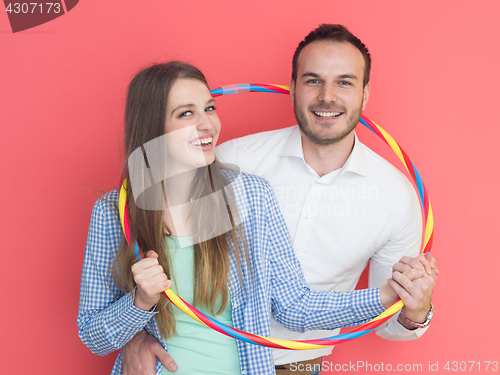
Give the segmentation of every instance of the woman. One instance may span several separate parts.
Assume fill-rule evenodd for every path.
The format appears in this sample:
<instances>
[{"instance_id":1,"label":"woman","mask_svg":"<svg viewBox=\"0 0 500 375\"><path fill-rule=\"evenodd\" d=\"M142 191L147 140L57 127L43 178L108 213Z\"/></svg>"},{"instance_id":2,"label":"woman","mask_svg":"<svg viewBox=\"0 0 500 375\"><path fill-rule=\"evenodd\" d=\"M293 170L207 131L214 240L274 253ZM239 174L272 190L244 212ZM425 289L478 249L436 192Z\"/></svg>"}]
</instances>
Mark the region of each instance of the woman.
<instances>
[{"instance_id":1,"label":"woman","mask_svg":"<svg viewBox=\"0 0 500 375\"><path fill-rule=\"evenodd\" d=\"M78 321L80 339L95 353L105 355L120 348L144 327L165 346L176 360L180 374L274 374L274 368L270 349L234 340L206 328L172 307L159 293L171 286L179 295L205 313L234 327L260 335L269 336L271 312L280 323L291 330L329 329L360 324L378 315L399 297L387 284L379 288L342 293L310 290L304 280L298 262L293 253L285 224L268 183L255 175L240 174L217 163L214 152L220 130L220 122L215 111L215 104L203 74L191 65L179 62L152 65L138 73L129 84L125 117L125 147L128 164L125 172L131 184L127 186L132 240L147 252L145 259L136 262L133 249L123 237L117 211L118 189L106 194L96 202L92 214L83 268ZM121 356L117 357L113 373L121 373Z\"/></svg>"}]
</instances>

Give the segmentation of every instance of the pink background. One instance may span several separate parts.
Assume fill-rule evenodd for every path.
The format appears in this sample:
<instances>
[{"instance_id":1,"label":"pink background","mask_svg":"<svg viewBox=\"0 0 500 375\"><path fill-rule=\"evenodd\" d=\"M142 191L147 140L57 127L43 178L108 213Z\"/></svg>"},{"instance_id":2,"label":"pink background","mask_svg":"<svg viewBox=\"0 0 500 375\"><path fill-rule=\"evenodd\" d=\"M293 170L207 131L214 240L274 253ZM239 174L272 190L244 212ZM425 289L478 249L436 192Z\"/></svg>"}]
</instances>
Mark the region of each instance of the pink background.
<instances>
[{"instance_id":1,"label":"pink background","mask_svg":"<svg viewBox=\"0 0 500 375\"><path fill-rule=\"evenodd\" d=\"M146 64L173 58L191 61L205 72L212 87L243 82L289 84L292 54L299 41L320 22L342 23L367 44L373 57L371 98L365 113L385 128L407 151L423 176L433 204L436 222L434 251L441 273L434 296L436 314L430 331L418 341L392 344L373 335L338 347L328 360L341 364L363 360L373 364L422 364L426 374L429 362L439 364L440 373L447 361L500 361L498 340L500 304L497 297L500 256L497 241L499 202L497 195L500 129L497 118L500 54L498 45L500 4L497 0L472 2L444 1L262 1L177 1L152 0L146 1L81 1L71 12L51 22L18 34L11 33L6 12L0 12L0 134L1 202L0 229L4 256L0 266L1 303L0 314L0 373L5 374L109 374L115 355L102 358L92 354L78 339L76 322L81 266L95 190L115 189L123 162L120 155L125 88L133 73ZM288 97L268 94L248 94L218 99L218 107L223 126L221 141L251 133L296 124ZM360 136L376 150L398 163L383 143L363 130Z\"/></svg>"}]
</instances>

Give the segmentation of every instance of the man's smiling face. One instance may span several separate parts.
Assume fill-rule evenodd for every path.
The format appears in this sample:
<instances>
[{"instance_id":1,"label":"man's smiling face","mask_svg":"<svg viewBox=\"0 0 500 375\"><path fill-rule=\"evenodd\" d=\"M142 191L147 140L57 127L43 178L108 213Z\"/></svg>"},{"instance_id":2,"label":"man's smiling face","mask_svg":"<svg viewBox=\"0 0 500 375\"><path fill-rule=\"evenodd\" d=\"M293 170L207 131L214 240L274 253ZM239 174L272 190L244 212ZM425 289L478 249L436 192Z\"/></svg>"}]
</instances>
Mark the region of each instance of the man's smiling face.
<instances>
[{"instance_id":1,"label":"man's smiling face","mask_svg":"<svg viewBox=\"0 0 500 375\"><path fill-rule=\"evenodd\" d=\"M365 109L369 94L370 82L363 88L363 78L365 63L362 53L358 49L348 42L335 42L320 40L311 43L304 47L299 56L298 63L297 82L292 81L290 93L292 97L296 119L303 134L314 143L320 145L326 145L336 143L344 138L353 131L359 121L361 112Z\"/></svg>"}]
</instances>

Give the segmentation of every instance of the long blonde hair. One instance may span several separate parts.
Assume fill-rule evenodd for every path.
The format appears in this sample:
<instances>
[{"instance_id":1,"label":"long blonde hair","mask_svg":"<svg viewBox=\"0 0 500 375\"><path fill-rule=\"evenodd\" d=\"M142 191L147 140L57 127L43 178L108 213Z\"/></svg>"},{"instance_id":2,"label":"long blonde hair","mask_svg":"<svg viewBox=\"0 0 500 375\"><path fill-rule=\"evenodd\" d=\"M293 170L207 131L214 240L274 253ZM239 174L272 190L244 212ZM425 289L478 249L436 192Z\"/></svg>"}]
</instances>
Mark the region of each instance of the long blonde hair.
<instances>
[{"instance_id":1,"label":"long blonde hair","mask_svg":"<svg viewBox=\"0 0 500 375\"><path fill-rule=\"evenodd\" d=\"M199 80L208 87L205 77L197 68L183 62L173 61L168 63L153 65L137 73L129 84L125 114L125 137L124 141L125 155L128 159L132 152L146 143L164 134L167 98L173 83L179 78L191 78ZM195 218L197 226L203 230L204 224L210 220L221 220L229 214L231 229L226 234L220 235L194 245L194 305L205 305L214 315L223 312L228 302L228 281L230 266L229 258L231 250L228 240L229 235L233 245L240 278L241 280L241 259L245 258L248 265L248 247L243 228L239 223L238 212L233 206L231 210L227 204L214 211L202 207L196 212L203 212ZM136 240L143 250L155 250L158 254L158 260L168 278L172 279L173 275L169 258L169 247L164 233L172 233L164 221L164 210L145 210L137 206L132 190L128 188L127 201L129 212L132 248L123 237L113 265L112 279L120 289L131 292L135 286L131 268L136 261L133 249ZM223 168L208 167L199 170L193 183L192 195L196 199L214 191L214 186L227 186L229 182ZM165 340L175 334L175 320L172 304L162 297L157 307L156 321ZM221 295L222 301L220 308L215 312L216 302ZM230 197L224 196L226 203L234 200L234 196ZM215 160L215 165L222 166ZM128 169L124 172L128 176Z\"/></svg>"}]
</instances>

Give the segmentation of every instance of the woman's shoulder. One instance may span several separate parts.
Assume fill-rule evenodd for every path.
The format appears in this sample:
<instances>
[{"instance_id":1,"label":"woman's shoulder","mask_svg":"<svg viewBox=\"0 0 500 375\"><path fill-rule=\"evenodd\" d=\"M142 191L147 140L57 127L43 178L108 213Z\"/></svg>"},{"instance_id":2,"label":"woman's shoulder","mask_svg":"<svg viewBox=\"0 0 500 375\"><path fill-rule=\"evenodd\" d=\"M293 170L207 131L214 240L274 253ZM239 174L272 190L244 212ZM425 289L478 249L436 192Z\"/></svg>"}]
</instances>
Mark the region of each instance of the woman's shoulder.
<instances>
[{"instance_id":1,"label":"woman's shoulder","mask_svg":"<svg viewBox=\"0 0 500 375\"><path fill-rule=\"evenodd\" d=\"M258 192L264 192L270 190L270 185L268 181L261 177L256 175L252 174L245 173L240 170L238 166L224 163L221 168L221 172L225 178L227 184L237 191Z\"/></svg>"},{"instance_id":2,"label":"woman's shoulder","mask_svg":"<svg viewBox=\"0 0 500 375\"><path fill-rule=\"evenodd\" d=\"M270 183L265 179L257 175L242 172L241 171L235 179L233 184L242 189L249 192L260 193L266 193L271 190Z\"/></svg>"},{"instance_id":3,"label":"woman's shoulder","mask_svg":"<svg viewBox=\"0 0 500 375\"><path fill-rule=\"evenodd\" d=\"M119 189L115 189L108 192L99 197L95 203L92 212L92 216L97 216L95 215L102 216L108 218L112 217L115 218L119 214L118 203L119 193Z\"/></svg>"},{"instance_id":4,"label":"woman's shoulder","mask_svg":"<svg viewBox=\"0 0 500 375\"><path fill-rule=\"evenodd\" d=\"M115 255L122 237L122 232L118 206L118 189L117 189L104 194L98 198L94 205L90 221L88 239L87 237L86 253L98 256L101 260L106 258L106 262L111 262ZM110 264L106 263L106 268Z\"/></svg>"},{"instance_id":5,"label":"woman's shoulder","mask_svg":"<svg viewBox=\"0 0 500 375\"><path fill-rule=\"evenodd\" d=\"M100 199L102 199L115 202L117 205L118 203L119 193L119 189L117 188L108 192L107 192L100 197Z\"/></svg>"},{"instance_id":6,"label":"woman's shoulder","mask_svg":"<svg viewBox=\"0 0 500 375\"><path fill-rule=\"evenodd\" d=\"M234 200L239 211L241 217L243 221L247 221L251 217L257 216L261 217L265 216L266 209L272 200L272 196L273 192L268 181L259 176L245 173L239 173L237 178L231 183L229 196L234 196Z\"/></svg>"}]
</instances>

